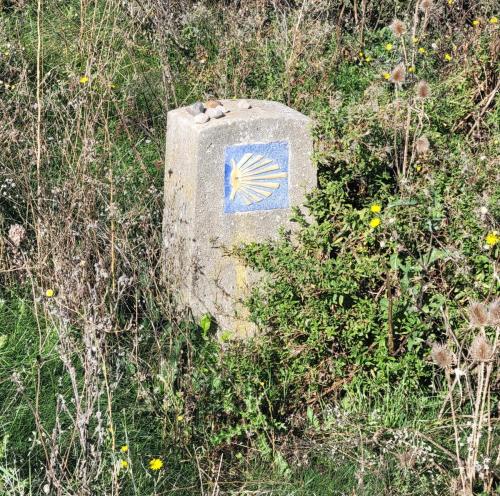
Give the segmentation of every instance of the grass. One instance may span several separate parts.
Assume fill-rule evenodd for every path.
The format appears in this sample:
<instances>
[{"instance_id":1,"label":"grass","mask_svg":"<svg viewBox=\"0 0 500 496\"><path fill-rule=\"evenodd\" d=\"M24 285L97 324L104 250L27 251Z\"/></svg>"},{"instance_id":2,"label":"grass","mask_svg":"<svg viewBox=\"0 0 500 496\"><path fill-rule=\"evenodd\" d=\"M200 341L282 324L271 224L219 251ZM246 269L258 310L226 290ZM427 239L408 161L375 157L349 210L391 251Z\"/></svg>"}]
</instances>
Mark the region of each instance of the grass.
<instances>
[{"instance_id":1,"label":"grass","mask_svg":"<svg viewBox=\"0 0 500 496\"><path fill-rule=\"evenodd\" d=\"M170 4L154 0L123 4L114 0L53 2L34 4L4 0L0 7L0 115L0 239L0 493L7 495L176 494L363 495L494 494L498 489L498 402L493 378L498 366L498 324L472 325L466 309L476 301L492 306L498 291L498 242L487 245L500 229L497 174L499 140L495 46L498 33L493 2L484 1L465 10L459 1L425 8L422 2L369 2L364 6L305 0L290 6L273 2ZM247 304L254 320L270 331L247 343L219 343L214 327L193 321L176 303L176 288L162 279L161 238L164 140L167 110L213 96L280 100L312 117L320 189L309 198L309 219L295 215L300 227L296 240L285 238L278 244L241 247L234 254L267 274ZM400 88L382 77L420 46L427 48ZM411 26L416 11L419 42L414 47L408 34L404 45L387 27L396 15ZM432 343L443 342L455 366L432 363ZM492 346L492 357L471 359L475 337ZM432 91L424 101L415 97L415 84L424 78ZM426 135L431 149L425 154L415 153L415 140ZM159 472L148 468L153 457L165 461ZM374 215L381 219L378 228L368 228ZM376 202L382 206L377 216L369 208ZM21 238L15 242L10 233L14 225ZM460 480L460 464L470 471ZM479 441L468 451L469 437Z\"/></svg>"}]
</instances>

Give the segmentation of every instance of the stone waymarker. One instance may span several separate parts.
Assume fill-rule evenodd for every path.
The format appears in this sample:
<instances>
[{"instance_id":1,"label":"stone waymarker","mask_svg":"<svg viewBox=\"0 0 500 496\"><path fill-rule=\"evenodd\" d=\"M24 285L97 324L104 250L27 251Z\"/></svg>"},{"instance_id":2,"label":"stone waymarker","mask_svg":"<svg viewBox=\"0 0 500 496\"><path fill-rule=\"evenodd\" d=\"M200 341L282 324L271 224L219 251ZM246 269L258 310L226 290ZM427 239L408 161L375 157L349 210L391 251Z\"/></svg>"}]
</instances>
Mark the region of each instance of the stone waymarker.
<instances>
[{"instance_id":1,"label":"stone waymarker","mask_svg":"<svg viewBox=\"0 0 500 496\"><path fill-rule=\"evenodd\" d=\"M224 100L214 104L206 103L206 110L199 104L170 111L168 115L165 182L165 204L163 233L166 276L177 288L182 287L183 303L190 307L195 317L208 313L214 316L222 329L232 331L239 337L244 337L253 332L253 326L247 322L240 301L247 294L250 275L242 265L226 254L224 250L242 242L260 241L276 238L279 226L287 226L292 207L303 204L304 195L316 185L316 172L311 163L312 141L310 134L310 120L302 114L280 103L255 100Z\"/></svg>"}]
</instances>

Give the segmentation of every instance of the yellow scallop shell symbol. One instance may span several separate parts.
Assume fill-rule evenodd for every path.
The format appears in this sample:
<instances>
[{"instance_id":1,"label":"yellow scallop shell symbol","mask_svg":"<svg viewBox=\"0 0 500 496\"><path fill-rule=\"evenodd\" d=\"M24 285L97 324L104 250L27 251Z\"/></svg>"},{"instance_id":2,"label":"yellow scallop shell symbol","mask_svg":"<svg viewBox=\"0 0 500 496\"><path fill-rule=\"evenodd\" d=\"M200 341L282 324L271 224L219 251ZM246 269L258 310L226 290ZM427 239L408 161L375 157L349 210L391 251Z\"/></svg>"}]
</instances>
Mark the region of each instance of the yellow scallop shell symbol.
<instances>
[{"instance_id":1,"label":"yellow scallop shell symbol","mask_svg":"<svg viewBox=\"0 0 500 496\"><path fill-rule=\"evenodd\" d=\"M231 161L231 173L230 177L231 191L230 200L233 202L237 194L240 195L243 202L247 206L261 201L271 196L273 192L279 188L281 184L275 179L287 178L287 172L279 172L281 167L272 160L261 155L247 153L236 163L233 158Z\"/></svg>"}]
</instances>

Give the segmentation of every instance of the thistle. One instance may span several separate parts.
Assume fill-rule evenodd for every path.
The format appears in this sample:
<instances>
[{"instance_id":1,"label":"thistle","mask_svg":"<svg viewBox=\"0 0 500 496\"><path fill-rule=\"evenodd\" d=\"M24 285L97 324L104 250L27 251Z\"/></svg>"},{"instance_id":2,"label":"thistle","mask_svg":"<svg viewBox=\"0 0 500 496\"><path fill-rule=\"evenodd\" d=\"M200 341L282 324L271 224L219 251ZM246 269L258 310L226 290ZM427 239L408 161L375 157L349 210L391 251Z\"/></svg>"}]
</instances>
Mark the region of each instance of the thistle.
<instances>
[{"instance_id":1,"label":"thistle","mask_svg":"<svg viewBox=\"0 0 500 496\"><path fill-rule=\"evenodd\" d=\"M432 0L422 0L420 3L420 9L424 11L425 12L429 10L432 6L433 3Z\"/></svg>"},{"instance_id":2,"label":"thistle","mask_svg":"<svg viewBox=\"0 0 500 496\"><path fill-rule=\"evenodd\" d=\"M470 356L474 361L481 362L486 362L492 359L493 354L493 350L492 346L485 336L481 334L475 337L470 347L469 352Z\"/></svg>"},{"instance_id":3,"label":"thistle","mask_svg":"<svg viewBox=\"0 0 500 496\"><path fill-rule=\"evenodd\" d=\"M434 343L431 350L431 357L435 364L444 369L450 369L455 361L455 357L454 355L445 344Z\"/></svg>"},{"instance_id":4,"label":"thistle","mask_svg":"<svg viewBox=\"0 0 500 496\"><path fill-rule=\"evenodd\" d=\"M488 308L488 321L489 325L493 326L497 326L500 325L500 298L498 298L490 304Z\"/></svg>"},{"instance_id":5,"label":"thistle","mask_svg":"<svg viewBox=\"0 0 500 496\"><path fill-rule=\"evenodd\" d=\"M422 80L423 81L419 81L416 88L416 92L418 97L423 99L426 98L430 96L430 87L428 83L426 81Z\"/></svg>"},{"instance_id":6,"label":"thistle","mask_svg":"<svg viewBox=\"0 0 500 496\"><path fill-rule=\"evenodd\" d=\"M429 140L424 136L420 136L416 141L415 145L417 154L421 155L425 155L429 150L430 149L430 145Z\"/></svg>"},{"instance_id":7,"label":"thistle","mask_svg":"<svg viewBox=\"0 0 500 496\"><path fill-rule=\"evenodd\" d=\"M391 23L390 28L391 30L396 37L400 37L406 33L406 27L405 23L399 20L396 19Z\"/></svg>"},{"instance_id":8,"label":"thistle","mask_svg":"<svg viewBox=\"0 0 500 496\"><path fill-rule=\"evenodd\" d=\"M406 74L405 70L404 65L400 64L394 68L391 74L391 81L396 84L402 84L405 80Z\"/></svg>"},{"instance_id":9,"label":"thistle","mask_svg":"<svg viewBox=\"0 0 500 496\"><path fill-rule=\"evenodd\" d=\"M471 305L468 310L469 320L471 327L479 328L483 328L487 325L489 320L487 307L482 303L476 302Z\"/></svg>"}]
</instances>

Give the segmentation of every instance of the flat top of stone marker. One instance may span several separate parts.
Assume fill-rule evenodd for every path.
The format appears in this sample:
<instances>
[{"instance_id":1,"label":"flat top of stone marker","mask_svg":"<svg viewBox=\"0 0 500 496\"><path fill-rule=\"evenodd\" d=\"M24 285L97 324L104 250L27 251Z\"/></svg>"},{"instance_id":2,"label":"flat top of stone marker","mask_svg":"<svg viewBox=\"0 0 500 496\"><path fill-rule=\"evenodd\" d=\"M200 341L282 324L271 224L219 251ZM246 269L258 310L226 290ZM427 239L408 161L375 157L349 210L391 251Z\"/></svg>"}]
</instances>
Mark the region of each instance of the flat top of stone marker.
<instances>
[{"instance_id":1,"label":"flat top of stone marker","mask_svg":"<svg viewBox=\"0 0 500 496\"><path fill-rule=\"evenodd\" d=\"M236 122L256 120L264 118L268 118L292 120L300 120L306 122L311 121L308 117L297 111L288 107L282 103L264 100L253 100L247 99L251 106L251 109L242 109L238 107L239 100L220 100L222 104L229 112L223 117L219 119L211 119L206 123L200 125L193 121L193 117L187 110L188 107L179 108L168 112L169 118L174 118L184 121L185 125L192 127L199 131L205 130L209 128L228 126Z\"/></svg>"}]
</instances>

